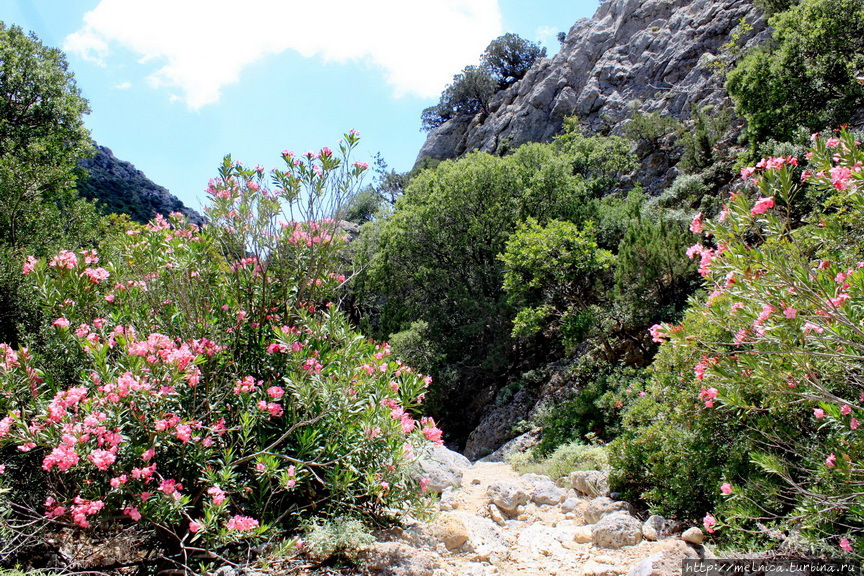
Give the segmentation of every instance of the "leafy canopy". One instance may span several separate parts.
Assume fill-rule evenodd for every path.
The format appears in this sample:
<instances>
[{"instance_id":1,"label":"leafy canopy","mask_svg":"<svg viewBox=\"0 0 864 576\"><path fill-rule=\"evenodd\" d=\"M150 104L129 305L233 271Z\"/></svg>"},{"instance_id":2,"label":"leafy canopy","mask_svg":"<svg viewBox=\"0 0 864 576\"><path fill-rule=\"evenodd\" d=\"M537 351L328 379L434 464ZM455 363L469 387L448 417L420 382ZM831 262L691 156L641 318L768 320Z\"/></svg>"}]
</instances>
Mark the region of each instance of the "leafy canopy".
<instances>
[{"instance_id":1,"label":"leafy canopy","mask_svg":"<svg viewBox=\"0 0 864 576\"><path fill-rule=\"evenodd\" d=\"M747 120L749 135L758 142L773 138L780 141L790 141L799 127L814 131L849 121L864 97L864 86L857 79L864 67L864 0L805 0L786 11L775 14L769 21L774 31L772 40L745 57L728 75L726 88L735 101L737 112Z\"/></svg>"}]
</instances>

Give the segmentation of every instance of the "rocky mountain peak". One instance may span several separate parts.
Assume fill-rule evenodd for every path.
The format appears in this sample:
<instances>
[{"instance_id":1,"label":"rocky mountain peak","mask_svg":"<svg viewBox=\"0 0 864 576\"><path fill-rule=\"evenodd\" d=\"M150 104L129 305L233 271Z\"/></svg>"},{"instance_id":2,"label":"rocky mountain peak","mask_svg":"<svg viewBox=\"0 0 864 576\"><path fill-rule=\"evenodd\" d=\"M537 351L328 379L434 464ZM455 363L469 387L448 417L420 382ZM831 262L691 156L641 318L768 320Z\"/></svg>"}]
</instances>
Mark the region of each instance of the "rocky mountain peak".
<instances>
[{"instance_id":1,"label":"rocky mountain peak","mask_svg":"<svg viewBox=\"0 0 864 576\"><path fill-rule=\"evenodd\" d=\"M592 18L581 19L573 25L555 56L537 61L522 80L494 96L489 105L489 113L454 118L430 132L418 158L444 159L457 157L474 150L501 154L526 142L547 141L562 131L563 118L576 115L589 132L610 131L618 134L629 113L627 104L637 99L643 112L657 111L681 119L688 118L691 107L723 104L726 99L721 80L710 65L744 18L751 29L740 36L739 42L746 45L759 41L767 34L761 10L754 7L751 0L605 0Z\"/></svg>"}]
</instances>

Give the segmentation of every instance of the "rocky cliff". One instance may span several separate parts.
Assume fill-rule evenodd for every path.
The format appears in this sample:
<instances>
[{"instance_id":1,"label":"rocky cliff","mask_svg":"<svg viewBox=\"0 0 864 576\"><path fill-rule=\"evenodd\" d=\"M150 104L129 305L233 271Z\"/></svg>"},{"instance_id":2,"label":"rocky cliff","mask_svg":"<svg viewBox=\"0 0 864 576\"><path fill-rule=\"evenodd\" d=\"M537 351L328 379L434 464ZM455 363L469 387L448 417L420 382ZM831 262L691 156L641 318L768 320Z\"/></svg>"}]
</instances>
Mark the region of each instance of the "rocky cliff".
<instances>
[{"instance_id":1,"label":"rocky cliff","mask_svg":"<svg viewBox=\"0 0 864 576\"><path fill-rule=\"evenodd\" d=\"M94 156L81 161L80 165L86 174L78 182L79 193L85 198L97 200L102 210L107 213L119 213L128 214L132 220L145 224L157 214L167 215L172 212L181 212L192 222L199 225L204 224L204 218L196 211L186 206L166 189L154 183L132 164L115 157L110 149L97 145Z\"/></svg>"},{"instance_id":2,"label":"rocky cliff","mask_svg":"<svg viewBox=\"0 0 864 576\"><path fill-rule=\"evenodd\" d=\"M503 153L527 142L548 141L562 130L563 118L576 115L588 131L620 133L622 124L628 117L628 103L639 99L642 112L658 112L681 119L688 118L691 106L722 105L727 99L720 79L710 66L744 17L752 29L741 36L740 43L744 45L759 41L765 36L765 24L760 10L752 6L752 0L605 0L592 18L580 20L571 28L555 57L537 61L522 80L494 96L489 105L489 113L454 118L430 132L418 158L453 159L473 150Z\"/></svg>"}]
</instances>

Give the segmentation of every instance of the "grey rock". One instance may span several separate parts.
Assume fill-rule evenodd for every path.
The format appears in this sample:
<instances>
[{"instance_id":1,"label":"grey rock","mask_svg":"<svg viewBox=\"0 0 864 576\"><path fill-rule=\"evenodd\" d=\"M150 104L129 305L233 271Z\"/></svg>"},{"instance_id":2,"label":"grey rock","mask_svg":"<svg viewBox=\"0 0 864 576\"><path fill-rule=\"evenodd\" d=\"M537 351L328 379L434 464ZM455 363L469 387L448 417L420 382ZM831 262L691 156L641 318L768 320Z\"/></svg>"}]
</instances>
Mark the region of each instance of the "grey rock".
<instances>
[{"instance_id":1,"label":"grey rock","mask_svg":"<svg viewBox=\"0 0 864 576\"><path fill-rule=\"evenodd\" d=\"M441 494L438 506L440 511L451 511L460 507L461 502L455 491L449 485Z\"/></svg>"},{"instance_id":2,"label":"grey rock","mask_svg":"<svg viewBox=\"0 0 864 576\"><path fill-rule=\"evenodd\" d=\"M592 530L592 543L596 546L606 548L619 548L638 544L642 539L641 522L625 511L617 511L605 516L595 524Z\"/></svg>"},{"instance_id":3,"label":"grey rock","mask_svg":"<svg viewBox=\"0 0 864 576\"><path fill-rule=\"evenodd\" d=\"M423 472L416 475L429 477L428 491L435 493L441 493L448 487L458 488L460 486L464 469L470 467L471 463L463 456L440 445L436 445L428 458L420 461L420 468Z\"/></svg>"},{"instance_id":4,"label":"grey rock","mask_svg":"<svg viewBox=\"0 0 864 576\"><path fill-rule=\"evenodd\" d=\"M626 576L679 576L681 572L681 560L688 559L713 559L713 554L700 551L680 540L669 540L666 546L661 550L634 564L630 569Z\"/></svg>"},{"instance_id":5,"label":"grey rock","mask_svg":"<svg viewBox=\"0 0 864 576\"><path fill-rule=\"evenodd\" d=\"M530 501L540 505L556 505L562 502L565 498L565 492L552 481L549 477L535 474L525 474L521 477L529 493Z\"/></svg>"},{"instance_id":6,"label":"grey rock","mask_svg":"<svg viewBox=\"0 0 864 576\"><path fill-rule=\"evenodd\" d=\"M396 542L377 542L364 552L367 572L379 576L433 576L440 566L438 560L433 554Z\"/></svg>"},{"instance_id":7,"label":"grey rock","mask_svg":"<svg viewBox=\"0 0 864 576\"><path fill-rule=\"evenodd\" d=\"M569 497L564 500L561 504L561 510L565 513L573 512L578 506L581 501L579 498Z\"/></svg>"},{"instance_id":8,"label":"grey rock","mask_svg":"<svg viewBox=\"0 0 864 576\"><path fill-rule=\"evenodd\" d=\"M535 401L524 388L516 393L511 401L501 406L497 406L484 416L478 426L469 434L464 451L465 456L472 461L491 454L500 448L507 442L516 436L513 432L513 424L526 418Z\"/></svg>"},{"instance_id":9,"label":"grey rock","mask_svg":"<svg viewBox=\"0 0 864 576\"><path fill-rule=\"evenodd\" d=\"M479 459L477 462L504 462L509 456L527 451L538 443L540 439L540 429L534 429L512 439L490 454Z\"/></svg>"},{"instance_id":10,"label":"grey rock","mask_svg":"<svg viewBox=\"0 0 864 576\"><path fill-rule=\"evenodd\" d=\"M156 184L129 162L118 159L108 147L96 145L94 155L79 162L80 167L87 173L87 178L79 179L77 185L79 193L86 198L100 200L112 211L130 210L129 206L133 206L131 216L133 220L145 223L159 214L166 217L173 212L181 212L190 223L200 226L207 221L201 214L188 207L165 188ZM123 198L117 196L117 190L123 190Z\"/></svg>"},{"instance_id":11,"label":"grey rock","mask_svg":"<svg viewBox=\"0 0 864 576\"><path fill-rule=\"evenodd\" d=\"M499 507L503 511L509 514L513 514L517 511L517 507L527 504L530 500L529 495L521 485L512 482L502 481L491 483L487 489L487 493L492 503Z\"/></svg>"},{"instance_id":12,"label":"grey rock","mask_svg":"<svg viewBox=\"0 0 864 576\"><path fill-rule=\"evenodd\" d=\"M628 503L619 501L614 501L607 497L599 497L590 501L583 512L585 522L588 524L593 524L597 522L605 516L612 513L620 511L624 511L629 513L633 512L632 506Z\"/></svg>"},{"instance_id":13,"label":"grey rock","mask_svg":"<svg viewBox=\"0 0 864 576\"><path fill-rule=\"evenodd\" d=\"M648 540L655 541L661 539L663 536L666 523L666 519L658 515L651 515L645 522L642 527L643 536Z\"/></svg>"},{"instance_id":14,"label":"grey rock","mask_svg":"<svg viewBox=\"0 0 864 576\"><path fill-rule=\"evenodd\" d=\"M570 473L570 484L573 488L581 493L591 497L602 496L609 496L608 477L608 471L603 471L592 470L588 471L575 471Z\"/></svg>"},{"instance_id":15,"label":"grey rock","mask_svg":"<svg viewBox=\"0 0 864 576\"><path fill-rule=\"evenodd\" d=\"M721 78L709 67L743 17L753 28L741 38L746 49L767 36L766 25L760 11L752 6L752 0L607 0L601 4L593 18L580 20L573 25L556 55L536 61L523 79L493 97L488 106L489 112L472 117L456 117L430 132L418 157L455 158L475 149L493 153L513 149L526 142L547 142L562 131L562 118L579 114L582 125L591 133L610 128L613 134L621 134L629 112L626 105L633 100L641 101L640 111L657 112L681 119L687 118L692 108L729 104ZM669 176L650 171L642 175L653 188L668 185L675 173L666 166Z\"/></svg>"}]
</instances>

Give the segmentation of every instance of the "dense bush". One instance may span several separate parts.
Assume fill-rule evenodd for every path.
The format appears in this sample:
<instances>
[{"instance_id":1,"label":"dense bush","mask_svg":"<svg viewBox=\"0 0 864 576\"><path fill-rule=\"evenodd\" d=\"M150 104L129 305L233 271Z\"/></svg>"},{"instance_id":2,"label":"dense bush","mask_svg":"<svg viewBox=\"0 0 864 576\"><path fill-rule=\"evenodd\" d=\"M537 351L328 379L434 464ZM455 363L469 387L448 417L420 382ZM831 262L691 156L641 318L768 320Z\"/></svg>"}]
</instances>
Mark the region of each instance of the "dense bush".
<instances>
[{"instance_id":1,"label":"dense bush","mask_svg":"<svg viewBox=\"0 0 864 576\"><path fill-rule=\"evenodd\" d=\"M413 419L429 381L392 357L388 344L377 344L357 334L331 303L344 280L337 256L345 241L335 220L325 218L349 198L367 165L347 159L358 138L349 132L336 154L327 148L298 157L285 151L286 169L272 171L273 188L268 187L263 168L248 169L227 159L210 187L210 225L202 229L184 223L178 214L132 230L99 250L63 251L44 261L28 257L23 269L49 320L41 334L30 337L30 347L16 350L3 345L5 355L0 372L0 444L6 468L3 504L21 514L59 525L101 529L132 522L157 533L165 546L193 552L295 528L305 514L333 512L369 517L422 507L423 483L413 466L429 441L440 441L440 432L430 419ZM3 525L6 534L15 533L11 520Z\"/></svg>"},{"instance_id":2,"label":"dense bush","mask_svg":"<svg viewBox=\"0 0 864 576\"><path fill-rule=\"evenodd\" d=\"M385 339L392 334L399 343L409 344L412 358L436 359L433 374L439 384L429 393L436 410L447 411L452 420L446 427L452 432L456 426L470 427L480 405L472 407L478 386L487 386L489 374L500 374L515 358L510 336L514 311L503 290L504 263L497 258L520 223L531 217L542 227L554 219L580 224L597 217L598 197L617 183L616 175L633 167L626 142L619 138L590 137L569 133L551 144L527 144L504 158L476 152L456 161L446 161L413 177L388 220L364 226L356 265L368 271L354 283L358 303L363 306L365 326ZM444 376L462 379L450 387Z\"/></svg>"},{"instance_id":3,"label":"dense bush","mask_svg":"<svg viewBox=\"0 0 864 576\"><path fill-rule=\"evenodd\" d=\"M863 154L853 135L845 132L834 138L816 136L802 180L825 197L821 213L813 214L802 227L792 208L800 194L795 157L773 157L741 172L747 187L733 194L724 212L713 223L696 216L690 228L707 241L693 246L689 253L700 258L700 269L711 292L704 306L693 305L681 326L658 325L651 330L656 340L671 339L663 346L647 396L634 403L625 417L625 434L614 444L613 465L618 468L617 483L631 496L639 495L659 510L690 517L704 516L709 531L737 528L731 539L750 533L750 542L780 540L785 548L862 555L862 541L854 535L864 527L861 457L864 443L858 430L864 394L860 379L864 286L862 237L858 226L864 205L860 193Z\"/></svg>"},{"instance_id":4,"label":"dense bush","mask_svg":"<svg viewBox=\"0 0 864 576\"><path fill-rule=\"evenodd\" d=\"M726 89L735 101L736 111L747 120L747 132L755 142L771 138L783 141L791 139L800 125L812 131L849 121L864 97L864 87L857 79L864 65L864 0L803 0L788 10L775 14L769 22L774 31L771 41L746 56L728 75Z\"/></svg>"}]
</instances>

